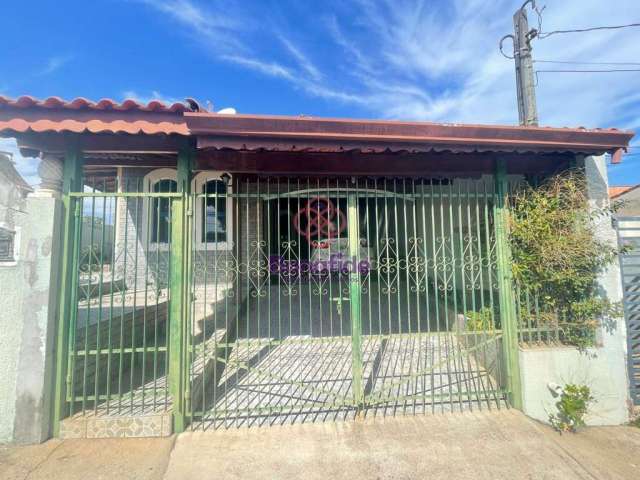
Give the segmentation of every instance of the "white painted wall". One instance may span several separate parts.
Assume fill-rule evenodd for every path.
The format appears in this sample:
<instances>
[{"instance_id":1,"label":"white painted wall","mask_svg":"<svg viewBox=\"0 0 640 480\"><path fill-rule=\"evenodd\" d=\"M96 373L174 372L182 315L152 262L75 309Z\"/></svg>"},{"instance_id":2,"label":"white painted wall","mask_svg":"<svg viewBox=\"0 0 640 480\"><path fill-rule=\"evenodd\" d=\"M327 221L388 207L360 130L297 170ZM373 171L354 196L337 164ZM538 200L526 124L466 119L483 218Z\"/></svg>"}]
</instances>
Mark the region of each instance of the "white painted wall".
<instances>
[{"instance_id":1,"label":"white painted wall","mask_svg":"<svg viewBox=\"0 0 640 480\"><path fill-rule=\"evenodd\" d=\"M0 413L0 442L10 441L13 437L16 397L16 387L18 379L17 370L20 343L22 311L21 293L24 287L22 280L25 276L23 263L19 261L13 262L0 262ZM19 232L15 239L15 257L19 259L24 257L27 247L27 240L24 234L24 227L27 222L26 207L26 201L16 186L0 173L0 225L14 231Z\"/></svg>"},{"instance_id":2,"label":"white painted wall","mask_svg":"<svg viewBox=\"0 0 640 480\"><path fill-rule=\"evenodd\" d=\"M599 346L581 353L575 348L566 347L556 348L520 348L520 365L523 393L524 412L532 418L547 422L549 413L556 412L555 405L556 400L548 387L549 383L563 384L576 383L588 385L596 399L586 420L588 425L617 425L629 421L629 407L630 403L626 362L626 328L624 318L617 318L606 321L599 334ZM608 202L608 183L605 158L591 156L585 158L584 162L586 171L589 196L592 205L601 207ZM620 301L622 296L621 278L618 263L616 262L600 275L599 283L603 293L613 301ZM613 244L617 243L615 231L610 217L598 219L597 231L600 236Z\"/></svg>"},{"instance_id":3,"label":"white painted wall","mask_svg":"<svg viewBox=\"0 0 640 480\"><path fill-rule=\"evenodd\" d=\"M52 253L60 251L61 202L58 198L31 196L21 205L22 213L16 217L16 225L21 228L19 259L11 265L0 266L0 396L0 442L35 443L43 441L50 436L51 398L53 371L53 343L58 301L58 273L57 256L52 260Z\"/></svg>"}]
</instances>

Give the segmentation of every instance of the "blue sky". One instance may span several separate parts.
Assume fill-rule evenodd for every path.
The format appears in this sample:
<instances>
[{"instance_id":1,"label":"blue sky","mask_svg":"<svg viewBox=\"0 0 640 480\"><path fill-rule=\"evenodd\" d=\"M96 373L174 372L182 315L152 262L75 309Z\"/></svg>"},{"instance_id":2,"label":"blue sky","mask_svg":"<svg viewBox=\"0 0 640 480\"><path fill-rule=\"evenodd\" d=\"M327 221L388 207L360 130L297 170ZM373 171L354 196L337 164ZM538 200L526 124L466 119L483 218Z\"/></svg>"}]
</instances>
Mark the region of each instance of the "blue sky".
<instances>
[{"instance_id":1,"label":"blue sky","mask_svg":"<svg viewBox=\"0 0 640 480\"><path fill-rule=\"evenodd\" d=\"M398 0L243 0L136 0L42 1L8 2L3 7L4 26L0 31L0 94L12 96L22 95L126 99L130 97L146 101L156 98L171 101L192 97L204 103L211 102L215 110L231 106L243 113L260 113L510 124L517 123L513 64L498 53L497 40L511 30L512 14L522 1L493 0L410 1ZM563 126L612 127L632 129L640 128L640 74L540 74L537 92L541 125ZM608 62L640 62L640 28L592 33L554 36L534 43L534 58L541 60ZM622 24L640 20L640 3L636 0L547 0L543 16L544 31L588 26ZM627 156L622 165L610 167L611 184L640 183L640 155ZM37 184L36 160L17 158L19 168L29 181ZM16 150L10 141L0 141L0 150ZM538 70L550 66L537 63Z\"/></svg>"}]
</instances>

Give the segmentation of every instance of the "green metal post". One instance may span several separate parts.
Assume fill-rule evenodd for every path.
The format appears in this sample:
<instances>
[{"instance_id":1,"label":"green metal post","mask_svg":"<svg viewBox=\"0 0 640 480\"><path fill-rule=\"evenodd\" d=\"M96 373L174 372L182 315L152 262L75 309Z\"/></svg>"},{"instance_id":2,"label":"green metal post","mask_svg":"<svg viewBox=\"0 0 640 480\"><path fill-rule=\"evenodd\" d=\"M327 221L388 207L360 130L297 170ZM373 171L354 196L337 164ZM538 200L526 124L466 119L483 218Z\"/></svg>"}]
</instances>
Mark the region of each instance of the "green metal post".
<instances>
[{"instance_id":1,"label":"green metal post","mask_svg":"<svg viewBox=\"0 0 640 480\"><path fill-rule=\"evenodd\" d=\"M62 201L64 222L62 243L62 255L58 265L61 272L61 284L59 302L59 312L57 326L56 353L56 375L53 412L53 436L59 436L60 422L65 416L65 409L67 402L67 397L73 397L72 385L70 385L70 374L67 370L70 312L74 307L71 303L71 297L73 281L73 275L77 274L72 267L72 257L74 250L76 217L75 212L78 199L70 197L69 193L81 191L82 183L82 158L81 153L74 149L70 149L65 156L63 166L63 184Z\"/></svg>"},{"instance_id":2,"label":"green metal post","mask_svg":"<svg viewBox=\"0 0 640 480\"><path fill-rule=\"evenodd\" d=\"M522 395L519 365L519 354L517 322L514 293L515 292L511 267L511 252L507 232L507 213L508 205L506 197L508 192L506 165L504 159L498 159L496 163L495 178L495 193L494 216L496 247L499 306L500 310L501 325L503 332L503 356L506 369L507 384L510 404L517 409L522 409Z\"/></svg>"},{"instance_id":3,"label":"green metal post","mask_svg":"<svg viewBox=\"0 0 640 480\"><path fill-rule=\"evenodd\" d=\"M177 162L177 191L183 195L172 199L171 216L170 270L169 285L170 294L169 317L169 387L173 402L173 427L175 433L183 432L186 426L185 403L187 353L186 348L187 342L186 333L188 304L188 266L185 260L189 249L188 239L190 218L187 208L191 188L192 166L192 153L190 149L184 149L179 152Z\"/></svg>"},{"instance_id":4,"label":"green metal post","mask_svg":"<svg viewBox=\"0 0 640 480\"><path fill-rule=\"evenodd\" d=\"M350 277L350 311L352 335L352 363L353 385L353 395L354 403L358 408L362 408L364 401L363 378L362 337L361 309L360 294L360 275L358 269L359 257L359 243L360 245L359 232L360 228L357 207L357 197L353 194L349 194L348 199L348 229L349 261L353 262Z\"/></svg>"}]
</instances>

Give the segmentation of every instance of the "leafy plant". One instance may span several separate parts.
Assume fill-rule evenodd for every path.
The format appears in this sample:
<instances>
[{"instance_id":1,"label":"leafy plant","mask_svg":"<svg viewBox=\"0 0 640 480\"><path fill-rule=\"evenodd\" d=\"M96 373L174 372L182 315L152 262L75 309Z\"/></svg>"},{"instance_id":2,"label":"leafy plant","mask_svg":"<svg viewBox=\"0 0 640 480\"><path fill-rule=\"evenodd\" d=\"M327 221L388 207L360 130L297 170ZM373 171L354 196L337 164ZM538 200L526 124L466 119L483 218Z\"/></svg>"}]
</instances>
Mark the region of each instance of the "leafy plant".
<instances>
[{"instance_id":1,"label":"leafy plant","mask_svg":"<svg viewBox=\"0 0 640 480\"><path fill-rule=\"evenodd\" d=\"M597 208L589 204L586 188L586 180L582 171L568 171L551 177L538 186L525 186L517 191L510 199L509 231L512 254L512 270L516 283L524 289L535 292L545 311L556 311L565 342L582 348L592 345L595 339L595 331L603 317L618 315L619 306L598 295L597 278L600 272L613 262L620 252L618 248L596 234L596 220L611 213L618 205Z\"/></svg>"},{"instance_id":2,"label":"leafy plant","mask_svg":"<svg viewBox=\"0 0 640 480\"><path fill-rule=\"evenodd\" d=\"M561 433L566 432L574 432L579 428L585 425L584 418L590 405L595 399L593 398L589 387L585 385L567 384L564 387L559 399L555 405L558 412L549 415L549 421L554 428Z\"/></svg>"},{"instance_id":3,"label":"leafy plant","mask_svg":"<svg viewBox=\"0 0 640 480\"><path fill-rule=\"evenodd\" d=\"M465 325L466 330L471 331L488 331L494 329L492 309L488 307L484 307L478 311L469 311L465 312L465 316L466 320Z\"/></svg>"}]
</instances>

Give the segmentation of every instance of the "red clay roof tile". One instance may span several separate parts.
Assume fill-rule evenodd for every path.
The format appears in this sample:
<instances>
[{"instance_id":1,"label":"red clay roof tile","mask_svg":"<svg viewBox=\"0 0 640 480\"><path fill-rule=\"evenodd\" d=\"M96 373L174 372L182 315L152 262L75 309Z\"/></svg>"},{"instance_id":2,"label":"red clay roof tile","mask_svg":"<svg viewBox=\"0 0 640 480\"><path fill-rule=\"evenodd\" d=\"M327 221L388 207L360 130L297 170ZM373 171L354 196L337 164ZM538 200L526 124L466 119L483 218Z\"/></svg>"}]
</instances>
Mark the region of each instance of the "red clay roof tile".
<instances>
[{"instance_id":1,"label":"red clay roof tile","mask_svg":"<svg viewBox=\"0 0 640 480\"><path fill-rule=\"evenodd\" d=\"M129 99L119 103L106 99L95 102L82 98L66 101L58 97L50 97L40 101L28 95L13 99L0 96L0 133L5 136L17 133L69 132L78 133L115 133L156 135L160 134L196 137L198 148L287 151L300 150L335 152L348 150L429 152L435 151L565 152L591 154L612 153L614 162L619 161L621 154L633 136L633 132L608 129L529 127L510 125L474 125L449 123L415 122L262 115L229 115L198 111L197 105L190 109L191 101L169 105L156 100L145 104Z\"/></svg>"},{"instance_id":2,"label":"red clay roof tile","mask_svg":"<svg viewBox=\"0 0 640 480\"><path fill-rule=\"evenodd\" d=\"M5 96L0 96L0 107L4 106L22 108L40 107L54 109L61 109L78 110L83 109L100 110L130 111L135 110L143 112L160 112L183 113L191 110L186 104L180 103L175 103L168 105L158 100L153 100L146 104L132 99L127 99L120 103L110 99L102 99L96 102L80 97L67 101L55 96L40 100L30 96L22 96L16 99L12 99Z\"/></svg>"}]
</instances>

